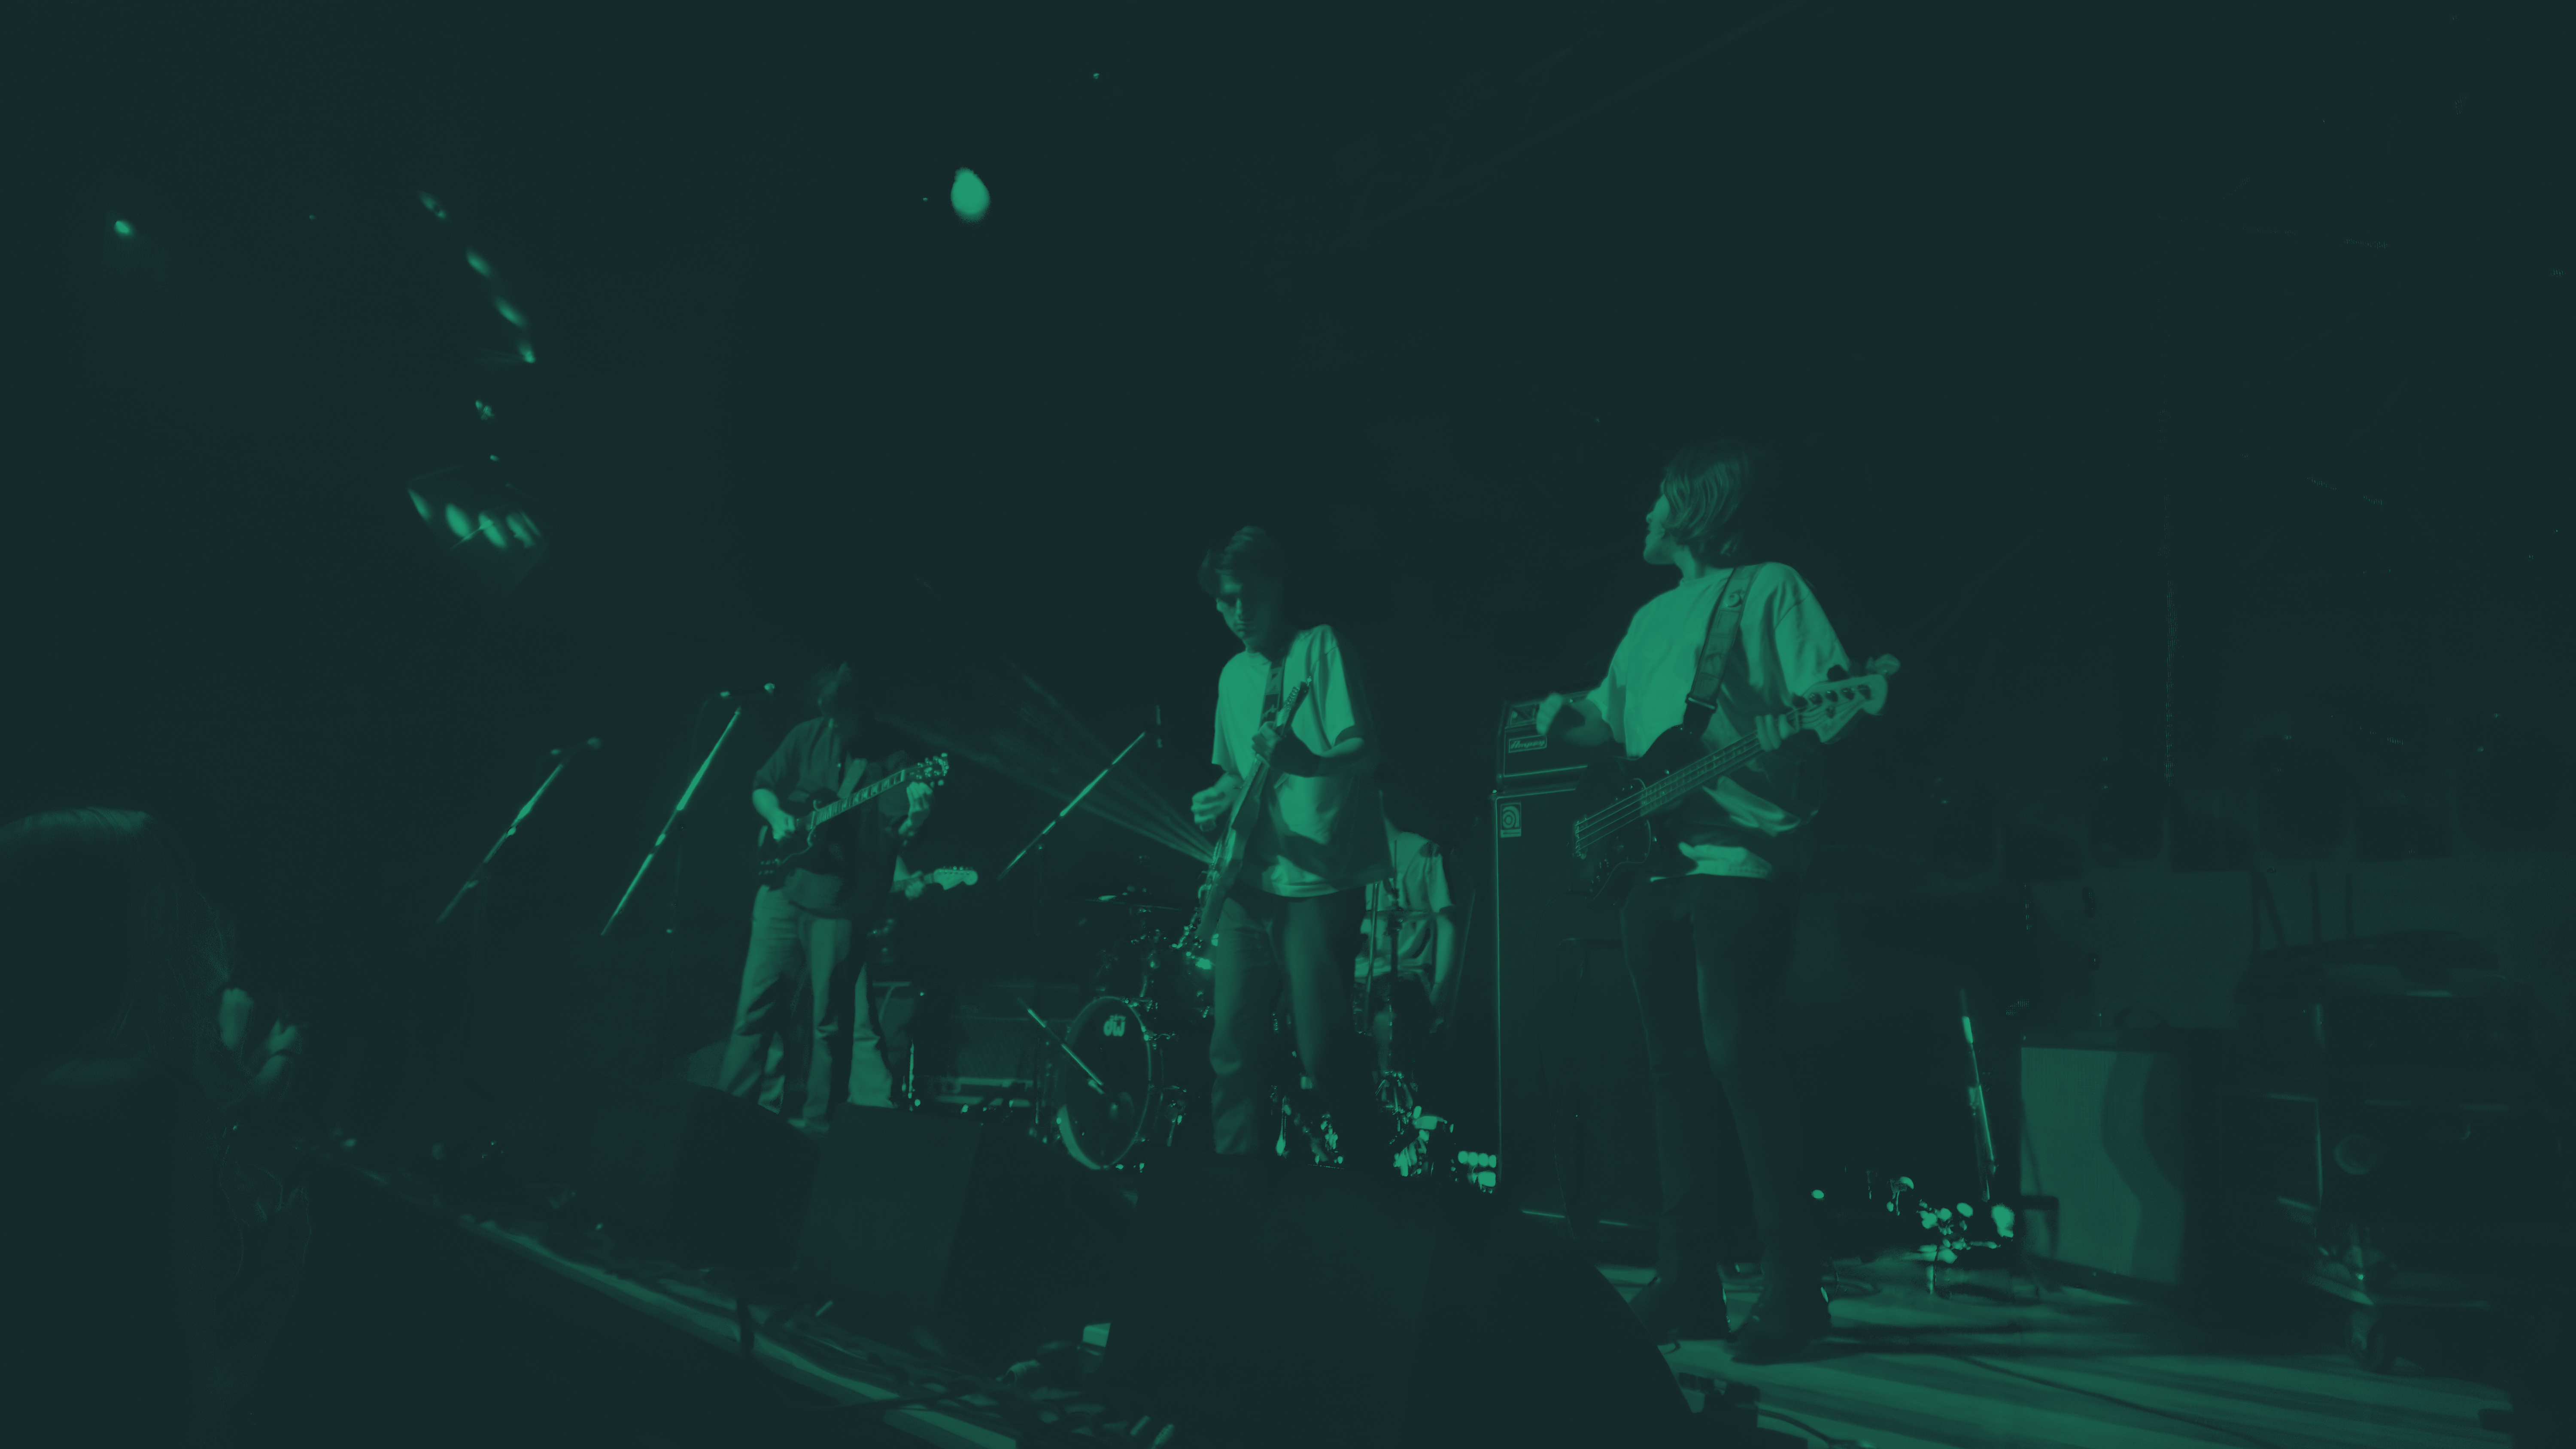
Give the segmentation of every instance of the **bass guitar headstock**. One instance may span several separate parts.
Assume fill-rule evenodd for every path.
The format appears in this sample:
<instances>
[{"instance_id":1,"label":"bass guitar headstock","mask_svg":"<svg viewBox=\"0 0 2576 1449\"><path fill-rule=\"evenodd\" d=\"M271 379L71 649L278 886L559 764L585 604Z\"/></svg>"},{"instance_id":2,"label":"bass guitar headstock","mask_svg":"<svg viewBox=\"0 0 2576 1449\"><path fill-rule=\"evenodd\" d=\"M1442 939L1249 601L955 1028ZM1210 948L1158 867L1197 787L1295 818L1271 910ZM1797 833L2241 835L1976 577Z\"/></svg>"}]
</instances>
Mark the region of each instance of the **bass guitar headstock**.
<instances>
[{"instance_id":1,"label":"bass guitar headstock","mask_svg":"<svg viewBox=\"0 0 2576 1449\"><path fill-rule=\"evenodd\" d=\"M1821 736L1853 714L1877 715L1886 707L1887 680L1899 671L1900 663L1893 655L1881 655L1870 660L1862 672L1834 679L1803 696L1796 715L1798 730L1814 730Z\"/></svg>"}]
</instances>

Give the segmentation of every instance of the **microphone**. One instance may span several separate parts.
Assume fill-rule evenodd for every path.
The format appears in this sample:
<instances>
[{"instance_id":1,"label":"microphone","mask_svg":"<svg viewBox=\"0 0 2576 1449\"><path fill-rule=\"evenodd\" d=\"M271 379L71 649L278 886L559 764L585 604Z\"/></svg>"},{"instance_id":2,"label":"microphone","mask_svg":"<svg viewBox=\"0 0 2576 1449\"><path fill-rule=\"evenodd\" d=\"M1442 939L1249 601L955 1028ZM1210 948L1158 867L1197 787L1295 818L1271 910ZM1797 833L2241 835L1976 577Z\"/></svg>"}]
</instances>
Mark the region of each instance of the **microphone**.
<instances>
[{"instance_id":1,"label":"microphone","mask_svg":"<svg viewBox=\"0 0 2576 1449\"><path fill-rule=\"evenodd\" d=\"M562 757L576 748L598 751L602 748L602 740L598 737L589 737L581 747L560 747L550 751L550 757Z\"/></svg>"}]
</instances>

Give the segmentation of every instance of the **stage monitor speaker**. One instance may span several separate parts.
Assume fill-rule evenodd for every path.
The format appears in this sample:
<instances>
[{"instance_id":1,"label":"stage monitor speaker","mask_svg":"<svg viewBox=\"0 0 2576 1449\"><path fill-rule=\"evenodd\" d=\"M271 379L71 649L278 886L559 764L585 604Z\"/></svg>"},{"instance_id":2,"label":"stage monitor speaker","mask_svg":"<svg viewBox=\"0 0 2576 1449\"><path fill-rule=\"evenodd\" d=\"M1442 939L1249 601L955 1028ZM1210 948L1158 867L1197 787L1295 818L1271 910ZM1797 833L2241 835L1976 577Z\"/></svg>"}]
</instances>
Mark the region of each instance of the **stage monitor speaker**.
<instances>
[{"instance_id":1,"label":"stage monitor speaker","mask_svg":"<svg viewBox=\"0 0 2576 1449\"><path fill-rule=\"evenodd\" d=\"M1497 1192L1517 1206L1578 1221L1651 1227L1658 1197L1653 1105L1640 1019L1622 958L1615 905L1587 907L1572 892L1573 777L1564 774L1495 793L1493 925L1497 989Z\"/></svg>"},{"instance_id":2,"label":"stage monitor speaker","mask_svg":"<svg viewBox=\"0 0 2576 1449\"><path fill-rule=\"evenodd\" d=\"M1124 1266L1099 1383L1116 1413L1147 1413L1174 1426L1180 1442L1236 1445L1671 1444L1690 1426L1687 1406L1655 1343L1610 1285L1562 1237L1492 1199L1379 1175L1298 1165L1271 1155L1170 1154L1153 1157L1143 1174L1133 1250Z\"/></svg>"},{"instance_id":3,"label":"stage monitor speaker","mask_svg":"<svg viewBox=\"0 0 2576 1449\"><path fill-rule=\"evenodd\" d=\"M1106 1308L1105 1277L1130 1215L1108 1174L1088 1171L1032 1140L1025 1129L943 1115L844 1105L834 1116L797 1243L796 1269L853 1309L855 1318L889 1333L923 1332L937 1348L1000 1368L1050 1341L1079 1342L1086 1322Z\"/></svg>"},{"instance_id":4,"label":"stage monitor speaker","mask_svg":"<svg viewBox=\"0 0 2576 1449\"><path fill-rule=\"evenodd\" d=\"M775 1113L716 1089L672 1081L651 1083L605 1107L591 1125L579 1159L576 1187L602 1220L645 1231L654 1242L681 1261L774 1277L788 1268L815 1168L815 1146Z\"/></svg>"},{"instance_id":5,"label":"stage monitor speaker","mask_svg":"<svg viewBox=\"0 0 2576 1449\"><path fill-rule=\"evenodd\" d=\"M2227 1032L2159 1030L2031 1033L2022 1042L2020 1183L2023 1195L2056 1199L2055 1211L2034 1212L2022 1231L2025 1252L2073 1270L2074 1279L2122 1291L2183 1292L2222 1288L2243 1258L2240 1199L2252 1186L2244 1151L2252 1125L2227 1120Z\"/></svg>"}]
</instances>

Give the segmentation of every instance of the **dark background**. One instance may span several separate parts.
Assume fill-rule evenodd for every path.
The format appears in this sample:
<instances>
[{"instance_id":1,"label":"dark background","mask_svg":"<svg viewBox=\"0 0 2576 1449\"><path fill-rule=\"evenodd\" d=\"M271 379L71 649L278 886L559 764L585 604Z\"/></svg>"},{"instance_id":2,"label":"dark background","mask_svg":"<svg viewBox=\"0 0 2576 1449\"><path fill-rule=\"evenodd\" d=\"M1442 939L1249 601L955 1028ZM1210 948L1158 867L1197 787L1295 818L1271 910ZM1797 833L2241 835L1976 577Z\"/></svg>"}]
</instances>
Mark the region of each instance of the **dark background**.
<instances>
[{"instance_id":1,"label":"dark background","mask_svg":"<svg viewBox=\"0 0 2576 1449\"><path fill-rule=\"evenodd\" d=\"M1503 13L1479 8L1233 19L885 8L750 19L711 12L345 22L88 18L44 41L18 226L41 253L18 298L35 372L17 397L4 815L75 802L140 806L184 831L262 989L286 992L357 1085L398 1086L429 1039L486 1029L599 930L727 712L701 703L850 656L935 699L992 670L1027 670L1113 748L1162 719L1137 768L1176 804L1205 780L1214 677L1232 646L1192 581L1201 548L1253 520L1310 546L1375 691L1389 765L1431 798L1438 831L1477 841L1499 703L1595 680L1632 609L1672 580L1635 557L1661 461L1689 437L1740 435L1778 454L1765 551L1804 573L1854 657L1900 655L1899 704L1839 748L1831 779L1855 898L1937 894L1883 842L1974 799L2007 816L2141 800L2150 857L2168 807L2245 777L2249 728L2329 750L2328 794L2480 767L2500 846L2563 849L2565 724L2547 617L2566 617L2567 249L2564 52L2535 7L2262 5L1983 8L1816 3ZM1042 869L991 879L1057 802L967 767L916 863L977 865L988 885L921 905L907 940L988 979L1073 973L1087 897L1131 880L1183 886L1190 864L1094 819L1069 822ZM710 775L677 900L666 863L638 889L627 940L680 925L676 995L717 1034L742 950L748 774L804 708L752 710ZM563 746L600 735L504 853L473 954L429 923ZM405 485L526 508L548 547L514 572L416 516ZM946 202L958 166L990 184L990 217L965 227ZM495 291L523 313L538 363L520 364Z\"/></svg>"}]
</instances>

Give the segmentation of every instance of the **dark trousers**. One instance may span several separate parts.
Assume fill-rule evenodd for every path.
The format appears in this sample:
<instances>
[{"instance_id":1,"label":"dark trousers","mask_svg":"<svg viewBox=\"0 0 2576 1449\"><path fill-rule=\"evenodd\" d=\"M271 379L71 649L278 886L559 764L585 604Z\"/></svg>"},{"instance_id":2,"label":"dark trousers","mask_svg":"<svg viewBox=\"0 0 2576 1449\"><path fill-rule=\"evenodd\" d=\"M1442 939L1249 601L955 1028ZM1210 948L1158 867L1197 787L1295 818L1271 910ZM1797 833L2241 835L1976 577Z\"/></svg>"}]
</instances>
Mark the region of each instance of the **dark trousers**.
<instances>
[{"instance_id":1,"label":"dark trousers","mask_svg":"<svg viewBox=\"0 0 2576 1449\"><path fill-rule=\"evenodd\" d=\"M1211 1108L1216 1152L1242 1155L1259 1150L1270 1076L1271 1017L1284 991L1294 1020L1298 1055L1325 1106L1345 1134L1374 1101L1371 1048L1354 1026L1350 995L1361 939L1364 891L1354 889L1316 897L1286 898L1241 883L1223 905L1209 955L1212 967Z\"/></svg>"},{"instance_id":2,"label":"dark trousers","mask_svg":"<svg viewBox=\"0 0 2576 1449\"><path fill-rule=\"evenodd\" d=\"M1669 1275L1705 1275L1716 1269L1718 1220L1713 1145L1718 1133L1708 1081L1713 1074L1734 1117L1754 1197L1753 1213L1765 1250L1767 1276L1785 1265L1809 1266L1823 1257L1819 1215L1810 1193L1817 1185L1797 1108L1804 1097L1797 1059L1783 1048L1783 992L1793 961L1798 883L1794 875L1762 879L1693 875L1635 886L1620 912L1624 952L1642 1019L1654 1092L1662 1206L1658 1227L1658 1270Z\"/></svg>"},{"instance_id":3,"label":"dark trousers","mask_svg":"<svg viewBox=\"0 0 2576 1449\"><path fill-rule=\"evenodd\" d=\"M716 1084L723 1090L777 1112L785 1106L790 1039L799 1028L797 1005L808 1007L811 1049L805 1053L804 1091L789 1120L802 1131L819 1132L828 1125L831 1106L844 1095L858 1105L891 1107L893 1085L869 1017L864 964L850 960L855 928L851 919L820 915L791 903L777 888L763 886L755 899L750 940L733 1029Z\"/></svg>"}]
</instances>

